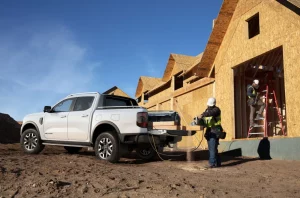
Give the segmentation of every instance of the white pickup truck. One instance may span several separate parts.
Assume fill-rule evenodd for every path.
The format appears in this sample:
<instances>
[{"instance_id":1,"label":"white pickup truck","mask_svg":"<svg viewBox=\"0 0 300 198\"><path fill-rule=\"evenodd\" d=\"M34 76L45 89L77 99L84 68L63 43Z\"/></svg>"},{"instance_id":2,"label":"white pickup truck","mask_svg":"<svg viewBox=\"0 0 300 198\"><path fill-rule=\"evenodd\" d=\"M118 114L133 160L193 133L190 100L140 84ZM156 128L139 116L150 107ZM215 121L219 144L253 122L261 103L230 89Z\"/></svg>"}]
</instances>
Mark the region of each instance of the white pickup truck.
<instances>
[{"instance_id":1,"label":"white pickup truck","mask_svg":"<svg viewBox=\"0 0 300 198\"><path fill-rule=\"evenodd\" d=\"M123 154L135 150L137 151L138 156L144 159L150 159L155 156L156 152L153 147L161 148L179 140L181 135L188 134L183 131L178 131L158 130L148 129L148 114L147 109L138 106L137 102L133 99L124 97L96 93L87 93L71 94L53 106L44 106L44 112L32 114L25 116L21 129L21 145L24 152L30 154L37 154L43 150L45 145L54 145L63 146L70 153L75 153L80 151L84 147L93 147L96 155L98 158L112 162L117 162Z\"/></svg>"}]
</instances>

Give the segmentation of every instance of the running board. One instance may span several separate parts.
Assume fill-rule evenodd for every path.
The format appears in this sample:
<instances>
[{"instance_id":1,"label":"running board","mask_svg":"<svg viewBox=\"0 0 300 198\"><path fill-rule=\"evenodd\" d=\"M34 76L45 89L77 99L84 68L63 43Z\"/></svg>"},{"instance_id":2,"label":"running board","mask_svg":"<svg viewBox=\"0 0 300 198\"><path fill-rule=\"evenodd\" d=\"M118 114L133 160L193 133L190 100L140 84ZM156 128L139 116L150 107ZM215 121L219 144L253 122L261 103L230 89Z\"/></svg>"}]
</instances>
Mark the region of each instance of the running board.
<instances>
[{"instance_id":1,"label":"running board","mask_svg":"<svg viewBox=\"0 0 300 198\"><path fill-rule=\"evenodd\" d=\"M53 141L43 141L42 144L44 145L48 145L63 146L78 147L92 147L92 144L87 142L77 142L79 143L73 142L69 142L63 141L65 142Z\"/></svg>"}]
</instances>

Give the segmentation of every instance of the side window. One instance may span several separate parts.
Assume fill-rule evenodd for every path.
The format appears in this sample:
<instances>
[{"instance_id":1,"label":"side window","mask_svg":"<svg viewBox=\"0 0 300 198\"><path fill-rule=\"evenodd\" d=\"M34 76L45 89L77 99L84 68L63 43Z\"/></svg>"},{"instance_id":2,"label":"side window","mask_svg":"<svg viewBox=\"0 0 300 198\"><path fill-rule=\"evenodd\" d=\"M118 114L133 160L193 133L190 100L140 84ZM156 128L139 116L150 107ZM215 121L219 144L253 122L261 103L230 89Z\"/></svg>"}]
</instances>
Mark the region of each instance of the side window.
<instances>
[{"instance_id":1,"label":"side window","mask_svg":"<svg viewBox=\"0 0 300 198\"><path fill-rule=\"evenodd\" d=\"M66 100L65 100L61 102L54 107L52 111L55 112L66 112L70 111L72 103L73 103L74 99L68 99Z\"/></svg>"},{"instance_id":2,"label":"side window","mask_svg":"<svg viewBox=\"0 0 300 198\"><path fill-rule=\"evenodd\" d=\"M132 106L131 102L129 101L131 100L120 99L107 97L105 101L105 106Z\"/></svg>"},{"instance_id":3,"label":"side window","mask_svg":"<svg viewBox=\"0 0 300 198\"><path fill-rule=\"evenodd\" d=\"M73 112L74 111L83 111L88 109L92 106L94 99L94 97L78 97L75 104Z\"/></svg>"}]
</instances>

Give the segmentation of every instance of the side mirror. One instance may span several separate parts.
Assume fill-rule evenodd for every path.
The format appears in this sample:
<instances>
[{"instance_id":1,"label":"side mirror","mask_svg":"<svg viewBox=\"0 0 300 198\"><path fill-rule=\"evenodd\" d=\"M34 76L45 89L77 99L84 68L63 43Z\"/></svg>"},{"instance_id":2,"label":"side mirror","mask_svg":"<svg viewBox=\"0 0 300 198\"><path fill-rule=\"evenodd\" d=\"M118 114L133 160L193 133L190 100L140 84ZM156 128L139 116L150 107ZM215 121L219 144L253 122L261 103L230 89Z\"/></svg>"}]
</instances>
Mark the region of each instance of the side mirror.
<instances>
[{"instance_id":1,"label":"side mirror","mask_svg":"<svg viewBox=\"0 0 300 198\"><path fill-rule=\"evenodd\" d=\"M50 112L51 110L51 106L45 106L44 108L44 112Z\"/></svg>"}]
</instances>

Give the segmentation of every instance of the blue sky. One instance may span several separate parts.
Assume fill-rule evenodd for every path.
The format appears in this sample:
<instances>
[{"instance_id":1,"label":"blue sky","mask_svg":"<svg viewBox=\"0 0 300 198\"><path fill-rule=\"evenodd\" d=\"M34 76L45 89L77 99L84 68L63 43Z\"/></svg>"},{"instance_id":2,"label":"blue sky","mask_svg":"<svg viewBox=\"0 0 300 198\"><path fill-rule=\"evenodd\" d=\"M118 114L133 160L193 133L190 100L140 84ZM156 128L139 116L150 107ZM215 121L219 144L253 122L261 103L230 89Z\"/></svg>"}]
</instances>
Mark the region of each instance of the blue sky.
<instances>
[{"instance_id":1,"label":"blue sky","mask_svg":"<svg viewBox=\"0 0 300 198\"><path fill-rule=\"evenodd\" d=\"M41 111L45 105L52 105L62 98L69 94L78 92L95 91L102 92L116 85L133 97L135 92L139 76L145 76L162 77L170 53L176 53L188 55L196 55L203 51L212 29L212 20L217 16L223 0L206 1L194 0L181 1L177 0L154 0L150 1L132 0L120 1L91 0L87 1L69 0L60 0L42 1L38 0L16 1L5 0L0 2L0 112L10 114L15 120L22 120L26 114Z\"/></svg>"}]
</instances>

